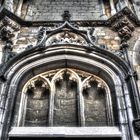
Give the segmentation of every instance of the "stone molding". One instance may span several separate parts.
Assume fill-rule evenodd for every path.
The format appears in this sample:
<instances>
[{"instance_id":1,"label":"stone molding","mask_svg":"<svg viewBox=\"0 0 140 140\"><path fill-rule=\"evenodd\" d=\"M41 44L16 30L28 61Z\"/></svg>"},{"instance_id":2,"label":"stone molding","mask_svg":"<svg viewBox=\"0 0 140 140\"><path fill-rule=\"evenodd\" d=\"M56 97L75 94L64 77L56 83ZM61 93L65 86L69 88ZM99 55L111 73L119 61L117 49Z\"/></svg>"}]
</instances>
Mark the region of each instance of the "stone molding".
<instances>
[{"instance_id":1,"label":"stone molding","mask_svg":"<svg viewBox=\"0 0 140 140\"><path fill-rule=\"evenodd\" d=\"M108 19L106 20L80 20L78 21L74 20L76 21L71 20L70 22L79 26L85 27L89 26L93 27L94 25L94 27L99 26L103 26L110 27L112 24L114 22L121 17L124 17L125 16L131 21L136 25L134 26L140 26L140 22L136 15L128 8L126 7L124 8L120 11ZM21 18L16 15L8 10L9 9L3 8L0 13L0 20L1 20L6 16L10 18L12 20L16 22L20 25L26 27L30 27L47 26L55 26L59 23L61 23L61 24L65 21L36 21L38 22L34 21L28 21Z\"/></svg>"}]
</instances>

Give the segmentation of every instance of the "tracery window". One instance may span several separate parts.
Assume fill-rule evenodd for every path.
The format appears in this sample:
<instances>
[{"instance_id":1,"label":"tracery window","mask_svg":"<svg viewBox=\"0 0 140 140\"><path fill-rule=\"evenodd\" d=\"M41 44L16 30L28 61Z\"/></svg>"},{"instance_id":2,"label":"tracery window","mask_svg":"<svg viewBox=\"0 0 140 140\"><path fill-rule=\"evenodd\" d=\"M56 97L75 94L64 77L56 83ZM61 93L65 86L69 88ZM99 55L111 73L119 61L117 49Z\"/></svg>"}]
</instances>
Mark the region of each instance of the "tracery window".
<instances>
[{"instance_id":1,"label":"tracery window","mask_svg":"<svg viewBox=\"0 0 140 140\"><path fill-rule=\"evenodd\" d=\"M110 90L107 84L100 78L94 75L80 70L74 69L70 69L58 69L49 71L38 75L29 80L25 85L22 92L18 118L18 126L69 126L67 127L74 126L107 126L114 125L114 121Z\"/></svg>"}]
</instances>

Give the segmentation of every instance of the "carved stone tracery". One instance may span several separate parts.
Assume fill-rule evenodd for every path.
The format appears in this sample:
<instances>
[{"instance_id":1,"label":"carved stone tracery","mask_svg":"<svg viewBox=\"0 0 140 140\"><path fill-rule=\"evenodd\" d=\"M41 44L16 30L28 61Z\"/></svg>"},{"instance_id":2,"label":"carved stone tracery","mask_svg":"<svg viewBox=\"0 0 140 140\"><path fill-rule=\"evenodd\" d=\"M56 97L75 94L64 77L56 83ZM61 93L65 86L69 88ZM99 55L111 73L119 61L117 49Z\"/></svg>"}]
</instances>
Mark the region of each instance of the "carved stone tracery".
<instances>
[{"instance_id":1,"label":"carved stone tracery","mask_svg":"<svg viewBox=\"0 0 140 140\"><path fill-rule=\"evenodd\" d=\"M87 46L87 50L89 47L89 50L91 46L96 46L95 43L96 39L94 35L94 28L90 28L89 30L80 30L76 27L71 24L70 22L66 21L65 22L65 23L56 28L52 29L50 29L46 27L40 27L39 30L38 34L38 38L37 47L38 45L40 49L42 49L48 46L53 45L68 44L84 46Z\"/></svg>"},{"instance_id":2,"label":"carved stone tracery","mask_svg":"<svg viewBox=\"0 0 140 140\"><path fill-rule=\"evenodd\" d=\"M22 110L22 108L26 108L26 104L27 100L33 104L35 103L34 100L36 100L36 102L42 102L46 100L45 95L48 94L47 90L48 92L49 90L49 101L47 98L47 101L49 105L48 111L49 112L45 115L48 116L47 121L46 123L50 126L59 125L73 125L78 123L79 126L98 125L113 125L114 121L111 107L112 106L110 93L106 91L107 85L103 80L96 76L79 70L73 69L59 69L55 70L52 70L52 71L41 74L34 77L26 83L23 89L23 90L19 111L18 126L24 126L25 124L29 125L30 124L27 120L33 121L33 125L41 124L39 123L41 120L38 123L38 118L34 119L36 120L31 120L31 115L29 118L29 113L26 121L26 110ZM65 106L69 111L69 109L74 113L73 116L75 116L77 111L78 112L78 116L77 121L79 122L71 122L73 121L71 120L76 121L69 113L65 113L68 114L63 118L62 112L66 109L61 109L64 107L63 104L65 104ZM90 109L92 106L96 105L97 101L99 105L102 104L104 107L104 110L100 109L103 111L100 111L96 108L91 110L95 110L90 112ZM99 114L104 118L100 123L100 117L94 117L98 114ZM56 118L60 117L61 115L62 120L58 123L58 119ZM75 113L71 110L76 109L78 109ZM108 114L109 118L107 118L103 115ZM100 95L104 94L103 95L105 96L102 96L100 101ZM84 108L84 103L87 107L87 108ZM29 105L30 107L35 109L34 107ZM39 109L45 109L45 105L44 107ZM91 107L89 108L88 107L88 103ZM61 100L62 104L59 104ZM93 98L95 100L90 100ZM104 106L103 104L104 104L105 101L106 102ZM72 106L67 106L70 104ZM104 93L103 91L102 89L104 89ZM56 94L60 94L59 96ZM58 117L54 116L57 115ZM101 92L102 94L99 93ZM31 98L32 100L29 99ZM71 107L73 106L74 108ZM31 112L30 115L32 114ZM67 119L69 118L70 120Z\"/></svg>"}]
</instances>

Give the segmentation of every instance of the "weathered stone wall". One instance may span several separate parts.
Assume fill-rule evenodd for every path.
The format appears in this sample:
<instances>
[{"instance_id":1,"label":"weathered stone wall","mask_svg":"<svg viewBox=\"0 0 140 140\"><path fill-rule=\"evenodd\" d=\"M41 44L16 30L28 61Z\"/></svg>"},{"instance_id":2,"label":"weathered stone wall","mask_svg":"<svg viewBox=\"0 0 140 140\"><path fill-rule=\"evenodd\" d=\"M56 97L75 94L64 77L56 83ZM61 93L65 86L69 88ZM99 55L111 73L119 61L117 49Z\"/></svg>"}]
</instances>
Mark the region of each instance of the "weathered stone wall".
<instances>
[{"instance_id":1,"label":"weathered stone wall","mask_svg":"<svg viewBox=\"0 0 140 140\"><path fill-rule=\"evenodd\" d=\"M56 84L56 90L54 102L54 126L78 126L78 116L77 99L78 101L77 96L77 90L76 86L78 85L72 86L73 83L67 79L63 80L65 81L60 81L60 82Z\"/></svg>"},{"instance_id":2,"label":"weathered stone wall","mask_svg":"<svg viewBox=\"0 0 140 140\"><path fill-rule=\"evenodd\" d=\"M99 0L75 0L77 1L73 0L31 0L29 6L26 18L26 20L31 20L35 21L42 20L50 20L48 21L55 20L62 20L62 16L61 16L64 12L65 10L69 10L72 17L70 18L73 20L93 20L100 19L101 11L101 6L99 2Z\"/></svg>"},{"instance_id":3,"label":"weathered stone wall","mask_svg":"<svg viewBox=\"0 0 140 140\"><path fill-rule=\"evenodd\" d=\"M37 42L37 36L39 29L39 27L22 27L18 33L17 34L16 38L14 40L13 51L19 53L23 51L27 48L28 45L32 45L35 46ZM106 27L97 27L96 26L95 31L94 35L96 36L96 44L99 45L105 45L109 50L114 51L118 50L120 47L120 39L117 34L117 33ZM80 27L80 29L88 30L88 28L86 28Z\"/></svg>"},{"instance_id":4,"label":"weathered stone wall","mask_svg":"<svg viewBox=\"0 0 140 140\"><path fill-rule=\"evenodd\" d=\"M39 29L39 27L22 27L16 34L16 35L13 39L14 44L13 45L13 52L19 53L23 51L27 48L27 46L31 45L35 46L37 42L37 36ZM121 44L120 38L119 38L117 33L111 30L110 28L106 27L96 27L95 30L94 34L96 37L96 44L99 45L104 45L109 51L113 51L114 52L120 49L120 42ZM128 53L129 53L131 63L133 60L134 62L133 57L133 49L135 44L139 37L140 33L140 28L135 28L137 29L133 32L132 37L129 41L129 45L130 45ZM0 61L1 63L2 55L2 50L5 44L5 42L1 41L0 44L1 44L0 51ZM83 27L79 28L82 29L86 30L89 28L81 28Z\"/></svg>"},{"instance_id":5,"label":"weathered stone wall","mask_svg":"<svg viewBox=\"0 0 140 140\"><path fill-rule=\"evenodd\" d=\"M28 28L29 27L25 27L21 28L21 29L17 34L17 39L16 39L13 47L13 51L18 53L21 52L27 48L27 46L31 45L35 46L37 41L37 34L39 29L34 27Z\"/></svg>"},{"instance_id":6,"label":"weathered stone wall","mask_svg":"<svg viewBox=\"0 0 140 140\"><path fill-rule=\"evenodd\" d=\"M13 52L18 53L20 53L26 49L27 49L28 46L31 45L35 46L37 42L37 37L39 29L39 27L21 27L19 31L15 33L15 37L11 40L13 40ZM96 26L94 35L96 36L96 44L99 45L104 45L109 50L114 52L118 50L120 47L120 39L117 34L118 33L114 32L110 29L106 27L97 27ZM5 42L1 41L0 44L1 44L0 51L0 63L2 59L2 50L5 44ZM80 29L88 30L88 28L86 28L80 27Z\"/></svg>"},{"instance_id":7,"label":"weathered stone wall","mask_svg":"<svg viewBox=\"0 0 140 140\"><path fill-rule=\"evenodd\" d=\"M107 109L105 103L106 102L105 99L105 94L107 94L102 91L103 92L99 92L97 88L97 84L98 83L94 82L92 83L92 87L87 90L87 93L83 93L84 97L85 111L85 125L88 126L97 126L101 125L102 126L106 126L107 124L106 111Z\"/></svg>"}]
</instances>

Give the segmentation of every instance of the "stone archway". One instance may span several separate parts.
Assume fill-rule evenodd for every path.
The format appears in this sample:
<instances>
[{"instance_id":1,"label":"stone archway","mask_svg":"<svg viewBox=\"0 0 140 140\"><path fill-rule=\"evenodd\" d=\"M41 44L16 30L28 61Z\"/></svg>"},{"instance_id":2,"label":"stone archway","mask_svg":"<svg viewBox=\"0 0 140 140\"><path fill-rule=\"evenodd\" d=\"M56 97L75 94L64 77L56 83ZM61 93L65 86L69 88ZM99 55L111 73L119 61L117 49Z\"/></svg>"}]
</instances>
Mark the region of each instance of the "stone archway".
<instances>
[{"instance_id":1,"label":"stone archway","mask_svg":"<svg viewBox=\"0 0 140 140\"><path fill-rule=\"evenodd\" d=\"M34 77L27 82L23 88L22 92L20 96L22 98L18 101L19 99L17 98L16 102L21 102L20 103L20 107L15 110L14 112L17 112L16 110L19 110L17 115L17 113L13 115L18 116L18 120L16 119L14 123L17 127L22 126L26 126L30 127L35 126L64 126L68 127L75 126L92 126L90 127L97 126L111 126L118 125L118 122L114 122L115 115L113 113L112 99L114 100L109 87L102 79L92 74L80 70L67 68L57 69L42 73Z\"/></svg>"},{"instance_id":2,"label":"stone archway","mask_svg":"<svg viewBox=\"0 0 140 140\"><path fill-rule=\"evenodd\" d=\"M75 46L70 45L70 49L68 45L67 46L67 50L60 46L62 45L53 47L51 45L50 48L40 55L40 51L34 55L30 54L29 53L30 57L25 56L23 56L27 58L24 61L19 59L14 66L10 67L10 69L8 69L7 76L9 80L9 84L4 86L9 86L11 82L13 86L7 87L8 88L3 90L5 90L10 89L7 91L8 96L13 97L11 102L10 103L7 107L11 110L13 109L16 96L19 84L25 76L27 73L28 77L28 78L33 77L33 76L42 72L59 68L73 68L82 70L88 72L92 73L95 75L97 75L106 81L106 82L109 86L112 93L115 97L116 102L115 107L117 104L116 111L117 113L118 111L118 120L120 125L119 126L124 140L128 139L129 135L128 128L129 127L122 122L126 121L129 125L132 125L133 117L132 111L130 105L130 104L125 104L125 99L128 103L129 97L129 96L126 97L128 98L124 98L124 94L128 95L128 90L127 87L126 83L121 79L123 78L125 74L121 71L119 67L112 62L110 61L106 58L94 53L90 53L90 55L83 50L83 48L77 48L77 51L74 50ZM8 116L4 119L12 119L11 116L12 116L12 112L6 112L5 116ZM107 127L106 130L104 127L104 134L106 135L109 130L107 129L114 129L111 127L112 128ZM117 126L117 130L115 126L115 133L117 134L116 137L120 134ZM128 111L121 108L126 108L126 106L129 106ZM11 131L9 135L13 136L13 132ZM6 102L8 103L10 98L8 98ZM55 48L55 47L57 48L57 52ZM9 126L7 129L11 128ZM113 138L116 135L114 134ZM8 126L7 124L4 125ZM131 118L128 117L131 116ZM94 129L93 132L95 131ZM128 135L125 134L127 133Z\"/></svg>"},{"instance_id":3,"label":"stone archway","mask_svg":"<svg viewBox=\"0 0 140 140\"><path fill-rule=\"evenodd\" d=\"M7 140L7 133L11 137L18 135L20 138L23 134L19 133L24 131L27 137L31 135L30 129L37 137L41 132L43 136L48 137L47 133L48 134L55 135L55 134L60 135L69 136L70 134L74 136L83 136L99 137L99 131L103 133L103 137L122 137L122 140L137 140L137 136L135 134L133 129L132 124L134 118L133 115L132 108L127 81L125 80L128 75L129 69L128 65L118 57L110 52L99 47L95 45L95 38L96 37L92 36L94 29L87 31L80 30L74 27L68 22L66 21L63 25L54 30L48 30L45 26L40 29L38 42L36 46L28 49L15 57L4 66L1 70L0 77L6 82L1 84L1 92L5 94L8 98L4 98L2 102L2 106L0 109L3 112L1 122L3 123L1 133L3 140ZM51 127L51 131L49 127L41 128L30 128L19 127L11 128L11 123L8 122L12 120L14 105L17 98L21 99L25 99L18 96L21 91L21 95L24 95L20 87L26 84L29 80L37 75L49 71L57 69L61 69L60 71L64 69L69 69L68 72L70 72L70 69L75 69L89 73L100 78L105 81L108 86L110 90L110 94L115 97L112 101L114 106L113 109L115 110L118 122L118 126L108 127L77 127L72 130L69 126L65 132L64 128L60 128ZM28 93L33 94L36 87L40 94L36 94L35 96L25 97L33 99L42 100L43 102L49 98L51 98L50 108L53 108L54 104L54 94L50 94L56 92L52 92L45 87L45 90L49 91L49 97L42 98L41 94L44 94L44 90L42 86L46 86L50 85L48 79L47 81L45 77L47 84L41 84L35 82L30 90L28 90ZM80 126L85 126L86 122L83 113L86 110L81 102L86 94L91 92L90 90L83 93L81 92L81 88L76 88L79 89L78 95L79 101L77 99L78 105L78 113L80 120L79 122ZM18 116L27 116L22 113L22 107L30 107L30 105L22 105L18 115L15 117L17 118L20 126L20 120L27 121L28 120ZM49 109L49 119L48 124L53 127L53 109ZM64 82L61 83L66 87L66 83L70 85L66 80L70 76L66 76L67 78L63 78ZM134 80L129 79L130 88L134 86ZM97 82L92 83L92 87L97 88ZM84 104L88 105L89 100L84 100ZM77 77L79 79L75 72L72 72L74 77ZM48 111L44 110L43 117ZM87 112L87 118L95 113L89 115ZM132 91L133 95L135 95L135 91ZM38 111L36 107L32 109ZM32 121L32 117L29 117L30 121ZM14 106L18 107L20 103ZM88 80L88 77L83 78ZM67 90L60 87L60 89ZM34 101L30 102L29 102L34 104ZM54 90L55 86L51 89ZM112 131L113 135L109 132ZM28 100L22 100L25 102ZM109 115L112 113L108 113L108 117ZM40 96L39 98L36 97Z\"/></svg>"}]
</instances>

